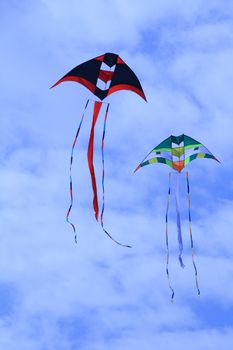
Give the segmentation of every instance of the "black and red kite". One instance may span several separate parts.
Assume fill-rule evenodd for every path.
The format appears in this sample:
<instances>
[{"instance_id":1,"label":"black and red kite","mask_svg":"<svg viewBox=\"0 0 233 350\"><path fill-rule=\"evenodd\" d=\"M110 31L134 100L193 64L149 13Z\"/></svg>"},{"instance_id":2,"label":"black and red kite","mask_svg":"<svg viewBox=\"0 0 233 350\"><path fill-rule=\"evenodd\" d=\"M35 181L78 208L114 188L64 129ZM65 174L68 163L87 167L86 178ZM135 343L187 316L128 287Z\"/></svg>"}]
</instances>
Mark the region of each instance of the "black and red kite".
<instances>
[{"instance_id":1,"label":"black and red kite","mask_svg":"<svg viewBox=\"0 0 233 350\"><path fill-rule=\"evenodd\" d=\"M65 81L72 81L80 83L90 90L94 95L98 97L101 101L94 101L93 117L89 141L87 156L89 169L91 176L93 192L93 206L96 220L98 221L99 215L99 207L95 173L93 161L94 149L94 135L95 125L99 115L100 110L103 104L102 101L111 94L120 90L129 90L140 95L146 102L146 98L141 85L136 75L131 69L117 54L111 53L105 53L105 54L87 61L77 66L65 75L52 86L52 88ZM121 244L117 241L105 230L103 222L104 206L104 142L107 116L108 116L109 103L106 103L102 140L102 197L103 201L102 205L102 209L100 217L101 225L105 233L116 243L123 246L130 247L130 246ZM72 147L70 162L70 192L71 202L66 217L67 222L71 224L75 235L75 241L77 242L76 230L74 224L68 220L73 204L72 179L72 174L71 174L73 159L73 153L84 117L85 112L90 101L88 100L85 107Z\"/></svg>"},{"instance_id":2,"label":"black and red kite","mask_svg":"<svg viewBox=\"0 0 233 350\"><path fill-rule=\"evenodd\" d=\"M108 96L113 93L120 90L129 90L134 92L141 96L145 101L146 98L140 83L136 75L130 68L117 54L111 53L105 53L105 54L85 62L79 65L74 68L54 84L52 88L64 81L72 81L77 82L83 85L91 91L95 95L101 100L103 100ZM106 84L110 84L108 88L101 89L98 85L99 80Z\"/></svg>"}]
</instances>

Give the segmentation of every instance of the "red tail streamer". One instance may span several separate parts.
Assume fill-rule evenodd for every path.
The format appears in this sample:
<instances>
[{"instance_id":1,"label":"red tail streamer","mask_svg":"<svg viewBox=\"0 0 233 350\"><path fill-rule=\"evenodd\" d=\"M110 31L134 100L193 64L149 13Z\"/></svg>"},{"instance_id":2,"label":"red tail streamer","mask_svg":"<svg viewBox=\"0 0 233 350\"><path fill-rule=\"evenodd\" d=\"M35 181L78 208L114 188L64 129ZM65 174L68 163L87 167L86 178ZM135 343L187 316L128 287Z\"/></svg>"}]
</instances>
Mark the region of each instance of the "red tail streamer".
<instances>
[{"instance_id":1,"label":"red tail streamer","mask_svg":"<svg viewBox=\"0 0 233 350\"><path fill-rule=\"evenodd\" d=\"M96 183L95 173L93 161L94 145L94 131L95 125L103 102L95 101L94 106L93 118L92 123L89 141L87 157L88 159L88 164L92 182L93 194L93 206L96 220L98 221L98 215L99 211L98 202L97 188Z\"/></svg>"}]
</instances>

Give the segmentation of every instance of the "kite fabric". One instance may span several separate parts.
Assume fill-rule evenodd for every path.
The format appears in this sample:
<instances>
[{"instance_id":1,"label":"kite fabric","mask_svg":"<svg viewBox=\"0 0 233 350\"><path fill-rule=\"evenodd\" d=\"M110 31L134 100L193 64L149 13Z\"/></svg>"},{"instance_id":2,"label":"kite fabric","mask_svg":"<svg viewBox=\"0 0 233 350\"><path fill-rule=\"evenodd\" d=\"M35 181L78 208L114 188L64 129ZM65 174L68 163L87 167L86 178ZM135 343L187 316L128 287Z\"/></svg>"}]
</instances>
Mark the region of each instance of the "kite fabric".
<instances>
[{"instance_id":1,"label":"kite fabric","mask_svg":"<svg viewBox=\"0 0 233 350\"><path fill-rule=\"evenodd\" d=\"M166 246L167 250L166 271L169 287L172 293L171 299L174 300L174 291L171 285L169 271L169 256L168 223L168 215L170 206L171 186L171 176L175 176L175 186L174 190L176 206L177 228L179 250L179 254L178 258L181 266L183 269L185 266L182 259L183 247L183 241L181 228L179 184L180 173L186 165L195 159L202 158L208 158L213 159L219 162L217 158L201 143L186 135L183 134L179 136L174 136L172 135L163 141L151 151L137 167L134 172L149 164L160 163L166 164L176 171L175 173L169 173L169 181L167 205L165 220L166 222ZM188 207L189 229L192 259L195 275L195 279L198 295L200 295L200 291L198 281L197 267L194 258L194 247L192 231L191 211L190 202L190 190L189 175L186 171L187 196L188 198Z\"/></svg>"},{"instance_id":2,"label":"kite fabric","mask_svg":"<svg viewBox=\"0 0 233 350\"><path fill-rule=\"evenodd\" d=\"M91 91L93 94L101 100L101 101L93 101L93 115L87 153L88 168L90 173L93 193L93 206L95 218L98 222L99 216L99 205L96 181L94 163L94 144L95 126L100 113L101 109L105 108L104 124L103 129L101 149L102 159L102 208L100 218L100 222L103 230L116 244L126 247L130 247L132 246L122 244L113 238L105 228L104 223L105 195L105 190L104 181L105 177L104 164L104 143L106 128L106 124L109 108L109 103L101 102L111 94L120 90L129 90L137 94L146 101L147 101L140 82L135 74L127 64L121 59L119 55L112 53L104 53L106 54L94 58L79 65L74 68L54 84L51 88L52 88L65 81L73 81L81 84ZM72 227L75 237L75 242L77 243L76 227L69 219L73 204L73 192L72 173L73 155L86 110L91 100L87 100L75 137L72 147L70 161L70 205L66 215L66 220Z\"/></svg>"},{"instance_id":3,"label":"kite fabric","mask_svg":"<svg viewBox=\"0 0 233 350\"><path fill-rule=\"evenodd\" d=\"M54 84L52 88L65 81L72 81L77 82L83 85L87 88L96 96L101 100L103 100L108 96L113 93L120 90L129 90L136 93L140 96L146 101L146 98L141 85L136 75L131 69L117 54L111 53L105 53L105 54L94 58L79 65L74 68ZM103 83L105 83L104 88L102 90Z\"/></svg>"}]
</instances>

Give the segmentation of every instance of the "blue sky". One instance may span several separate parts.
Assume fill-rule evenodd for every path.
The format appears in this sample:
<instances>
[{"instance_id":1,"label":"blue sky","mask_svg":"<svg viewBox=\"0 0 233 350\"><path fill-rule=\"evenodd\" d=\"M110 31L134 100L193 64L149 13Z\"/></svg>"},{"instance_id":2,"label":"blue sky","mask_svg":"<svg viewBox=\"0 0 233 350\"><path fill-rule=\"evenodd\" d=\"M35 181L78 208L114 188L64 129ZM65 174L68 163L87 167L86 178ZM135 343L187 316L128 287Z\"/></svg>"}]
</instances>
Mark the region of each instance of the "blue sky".
<instances>
[{"instance_id":1,"label":"blue sky","mask_svg":"<svg viewBox=\"0 0 233 350\"><path fill-rule=\"evenodd\" d=\"M22 1L2 0L0 4L1 50L1 124L0 221L0 348L14 350L97 350L150 349L155 346L159 350L168 348L198 350L232 349L233 336L233 281L232 250L233 204L232 200L233 180L232 174L233 46L233 5L231 1L171 0L158 1L118 0L66 1L56 0ZM74 168L74 182L75 202L72 218L77 226L79 243L75 246L71 228L65 221L65 214L69 205L69 161L71 145L86 101L91 95L83 86L73 83L65 83L52 90L48 88L76 65L106 52L116 52L135 71L141 82L148 100L147 104L134 93L123 91L111 95L106 137L106 201L105 222L112 235L120 241L132 245L133 249L125 249L113 244L95 221L92 208L92 194L86 159L86 155L91 119L91 107L87 113L75 153ZM206 159L189 163L193 228L201 295L199 299L196 294L189 243L186 200L183 181L181 196L185 270L181 269L178 263L174 198L172 197L170 222L171 258L170 270L172 283L176 293L175 303L171 305L165 270L165 213L166 207L168 168L159 164L146 167L133 175L133 170L151 149L171 134L178 135L184 133L202 142L219 158L222 164ZM96 152L95 156L99 191L101 188L101 162L100 145L103 114L96 127Z\"/></svg>"}]
</instances>

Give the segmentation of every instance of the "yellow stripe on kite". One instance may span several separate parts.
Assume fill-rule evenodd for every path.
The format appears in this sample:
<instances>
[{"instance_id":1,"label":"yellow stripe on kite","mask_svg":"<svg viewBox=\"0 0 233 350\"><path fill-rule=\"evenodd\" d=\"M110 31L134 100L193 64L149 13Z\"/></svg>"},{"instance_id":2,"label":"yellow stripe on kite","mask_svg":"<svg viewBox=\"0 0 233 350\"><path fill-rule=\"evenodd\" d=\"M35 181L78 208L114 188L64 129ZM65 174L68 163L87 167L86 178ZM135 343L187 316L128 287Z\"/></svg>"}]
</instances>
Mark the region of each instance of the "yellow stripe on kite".
<instances>
[{"instance_id":1,"label":"yellow stripe on kite","mask_svg":"<svg viewBox=\"0 0 233 350\"><path fill-rule=\"evenodd\" d=\"M157 163L158 162L157 158L152 158L148 160L149 164Z\"/></svg>"}]
</instances>

